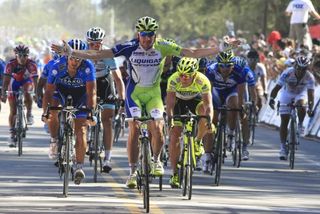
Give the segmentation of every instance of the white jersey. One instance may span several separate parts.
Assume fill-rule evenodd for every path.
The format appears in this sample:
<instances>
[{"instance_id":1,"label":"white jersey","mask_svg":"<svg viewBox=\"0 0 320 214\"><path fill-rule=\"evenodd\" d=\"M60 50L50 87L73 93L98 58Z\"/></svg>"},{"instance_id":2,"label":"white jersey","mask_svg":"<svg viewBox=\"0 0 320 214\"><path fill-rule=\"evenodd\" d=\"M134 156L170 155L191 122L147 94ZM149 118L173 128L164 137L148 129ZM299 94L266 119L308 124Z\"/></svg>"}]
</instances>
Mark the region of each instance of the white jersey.
<instances>
[{"instance_id":1,"label":"white jersey","mask_svg":"<svg viewBox=\"0 0 320 214\"><path fill-rule=\"evenodd\" d=\"M291 94L297 94L306 93L308 89L315 89L315 79L312 73L307 70L302 78L303 79L298 80L295 74L295 68L293 67L289 67L281 74L279 79L277 83L278 85L282 86L282 90Z\"/></svg>"},{"instance_id":2,"label":"white jersey","mask_svg":"<svg viewBox=\"0 0 320 214\"><path fill-rule=\"evenodd\" d=\"M290 24L307 23L309 16L309 12L313 11L314 13L315 11L315 9L311 1L309 0L292 0L289 4L286 10L286 12L292 13L291 17Z\"/></svg>"},{"instance_id":3,"label":"white jersey","mask_svg":"<svg viewBox=\"0 0 320 214\"><path fill-rule=\"evenodd\" d=\"M96 78L99 78L107 76L110 72L115 71L117 68L114 58L104 58L106 59L96 60L92 60L93 63L96 70ZM108 48L104 46L103 49L104 49Z\"/></svg>"}]
</instances>

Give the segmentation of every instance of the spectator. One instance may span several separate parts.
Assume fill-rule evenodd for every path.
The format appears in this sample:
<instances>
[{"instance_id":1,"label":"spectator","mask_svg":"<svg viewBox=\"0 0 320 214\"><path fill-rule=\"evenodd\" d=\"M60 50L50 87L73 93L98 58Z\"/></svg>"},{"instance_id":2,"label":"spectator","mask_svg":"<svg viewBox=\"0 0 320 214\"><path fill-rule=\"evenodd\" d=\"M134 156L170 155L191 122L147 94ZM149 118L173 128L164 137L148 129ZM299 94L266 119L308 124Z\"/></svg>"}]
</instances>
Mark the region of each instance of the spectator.
<instances>
[{"instance_id":1,"label":"spectator","mask_svg":"<svg viewBox=\"0 0 320 214\"><path fill-rule=\"evenodd\" d=\"M309 50L313 49L312 48L312 42L307 23L309 17L309 13L315 18L319 20L320 20L320 16L315 9L311 1L312 0L292 0L287 7L285 12L287 16L291 15L290 24L290 30L289 37L293 39L299 46L302 44L308 47Z\"/></svg>"}]
</instances>

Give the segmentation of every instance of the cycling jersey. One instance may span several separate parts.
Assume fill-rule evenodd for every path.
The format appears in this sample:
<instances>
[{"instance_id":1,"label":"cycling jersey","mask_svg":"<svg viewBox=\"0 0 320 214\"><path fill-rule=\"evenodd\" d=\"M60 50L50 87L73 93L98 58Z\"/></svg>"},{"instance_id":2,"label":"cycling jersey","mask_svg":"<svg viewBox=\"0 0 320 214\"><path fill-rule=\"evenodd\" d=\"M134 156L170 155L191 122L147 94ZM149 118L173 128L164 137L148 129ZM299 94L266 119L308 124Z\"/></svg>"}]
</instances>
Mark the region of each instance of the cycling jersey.
<instances>
[{"instance_id":1,"label":"cycling jersey","mask_svg":"<svg viewBox=\"0 0 320 214\"><path fill-rule=\"evenodd\" d=\"M251 70L248 66L246 66L242 68L239 66L234 66L233 70L230 74L227 80L224 80L222 76L218 70L219 70L218 63L213 63L208 66L206 71L206 75L208 78L212 83L213 88L212 90L213 102L216 106L220 106L226 102L230 96L237 96L237 86L244 83L247 83L249 87L251 87L255 85L255 81L254 76Z\"/></svg>"},{"instance_id":2,"label":"cycling jersey","mask_svg":"<svg viewBox=\"0 0 320 214\"><path fill-rule=\"evenodd\" d=\"M54 97L60 101L61 105L65 105L66 97L71 94L73 101L73 106L77 108L82 107L86 105L86 83L92 81L96 80L95 74L95 70L93 64L88 60L82 60L81 64L77 70L75 77L70 77L67 68L67 57L63 57L53 65L51 72L49 74L47 82L56 86L56 93Z\"/></svg>"},{"instance_id":3,"label":"cycling jersey","mask_svg":"<svg viewBox=\"0 0 320 214\"><path fill-rule=\"evenodd\" d=\"M25 65L19 65L17 59L13 59L9 61L9 62L6 66L5 71L5 75L9 75L10 76L16 81L21 81L35 77L39 76L38 75L37 70L37 66L36 64L33 60L29 59L28 58Z\"/></svg>"},{"instance_id":4,"label":"cycling jersey","mask_svg":"<svg viewBox=\"0 0 320 214\"><path fill-rule=\"evenodd\" d=\"M278 85L282 86L282 90L289 93L295 94L299 94L307 91L307 89L314 89L315 87L315 80L313 74L307 70L301 80L298 80L295 74L295 69L294 67L290 67L285 70L280 76L277 83Z\"/></svg>"},{"instance_id":5,"label":"cycling jersey","mask_svg":"<svg viewBox=\"0 0 320 214\"><path fill-rule=\"evenodd\" d=\"M49 61L44 67L40 77L43 79L47 79L49 75L50 70L51 72L52 67L57 60L53 59Z\"/></svg>"},{"instance_id":6,"label":"cycling jersey","mask_svg":"<svg viewBox=\"0 0 320 214\"><path fill-rule=\"evenodd\" d=\"M211 89L211 85L210 82L207 77L203 74L199 72L196 72L194 79L191 85L187 87L182 86L180 78L179 73L176 72L170 77L168 81L167 92L174 92L176 93L176 97L183 100L190 100L197 97L201 96L203 94L209 93Z\"/></svg>"},{"instance_id":7,"label":"cycling jersey","mask_svg":"<svg viewBox=\"0 0 320 214\"><path fill-rule=\"evenodd\" d=\"M154 85L160 81L161 72L159 67L161 62L165 56L176 56L180 55L181 47L176 44L162 39L156 40L152 48L145 50L139 45L138 39L135 39L123 44L116 45L112 50L115 57L121 56L125 56L130 63L129 68L129 75L134 82L139 86L144 87L150 87Z\"/></svg>"},{"instance_id":8,"label":"cycling jersey","mask_svg":"<svg viewBox=\"0 0 320 214\"><path fill-rule=\"evenodd\" d=\"M129 63L128 68L128 72L130 79L128 80L126 92L126 111L128 117L140 117L141 115L142 106L145 106L148 114L155 118L162 118L163 104L161 98L160 82L161 72L161 66L163 66L165 56L173 56L180 55L181 47L176 44L162 39L156 40L152 48L145 50L140 46L138 38L122 44L116 45L112 50L115 57L121 56L125 56Z\"/></svg>"},{"instance_id":9,"label":"cycling jersey","mask_svg":"<svg viewBox=\"0 0 320 214\"><path fill-rule=\"evenodd\" d=\"M113 58L104 58L106 59L96 60L92 60L93 63L96 71L96 78L99 78L104 77L110 74L110 72L116 70L117 68L115 61Z\"/></svg>"}]
</instances>

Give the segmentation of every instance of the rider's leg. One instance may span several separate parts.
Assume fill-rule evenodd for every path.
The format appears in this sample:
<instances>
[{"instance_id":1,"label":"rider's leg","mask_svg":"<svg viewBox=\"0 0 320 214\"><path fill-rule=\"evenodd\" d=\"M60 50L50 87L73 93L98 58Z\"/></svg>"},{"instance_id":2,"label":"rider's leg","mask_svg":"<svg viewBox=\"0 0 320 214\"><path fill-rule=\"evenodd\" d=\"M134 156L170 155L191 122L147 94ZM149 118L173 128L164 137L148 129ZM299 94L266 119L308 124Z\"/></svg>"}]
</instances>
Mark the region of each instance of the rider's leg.
<instances>
[{"instance_id":1,"label":"rider's leg","mask_svg":"<svg viewBox=\"0 0 320 214\"><path fill-rule=\"evenodd\" d=\"M83 164L84 162L85 155L87 144L87 119L85 118L76 118L74 121L75 135L76 145L75 143L76 153L76 160L77 164Z\"/></svg>"},{"instance_id":2,"label":"rider's leg","mask_svg":"<svg viewBox=\"0 0 320 214\"><path fill-rule=\"evenodd\" d=\"M114 114L114 110L112 109L106 109L102 111L101 118L103 126L104 133L103 136L103 140L105 148L105 160L111 161L111 153L113 141L112 142L113 136L112 125L112 121Z\"/></svg>"},{"instance_id":3,"label":"rider's leg","mask_svg":"<svg viewBox=\"0 0 320 214\"><path fill-rule=\"evenodd\" d=\"M180 153L180 143L179 139L181 135L182 129L182 127L180 126L174 126L170 131L169 135L170 137L169 149L171 166L173 173L173 174L177 173L177 164L179 159Z\"/></svg>"}]
</instances>

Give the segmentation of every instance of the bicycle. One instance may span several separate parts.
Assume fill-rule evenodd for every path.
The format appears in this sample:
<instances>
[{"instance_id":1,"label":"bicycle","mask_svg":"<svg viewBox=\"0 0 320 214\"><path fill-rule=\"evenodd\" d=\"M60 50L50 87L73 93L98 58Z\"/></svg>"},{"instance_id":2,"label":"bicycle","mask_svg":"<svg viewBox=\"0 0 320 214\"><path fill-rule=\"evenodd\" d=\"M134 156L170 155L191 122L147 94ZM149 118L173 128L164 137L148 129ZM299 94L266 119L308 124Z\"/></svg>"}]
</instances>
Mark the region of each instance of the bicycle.
<instances>
[{"instance_id":1,"label":"bicycle","mask_svg":"<svg viewBox=\"0 0 320 214\"><path fill-rule=\"evenodd\" d=\"M300 134L297 129L297 108L304 108L307 106L305 105L298 105L294 103L294 101L290 102L292 103L286 104L282 104L278 103L278 115L279 113L279 108L283 106L286 107L290 107L290 115L289 134L285 145L287 149L289 157L289 165L290 169L294 169L295 159L295 154L297 149L298 149Z\"/></svg>"},{"instance_id":2,"label":"bicycle","mask_svg":"<svg viewBox=\"0 0 320 214\"><path fill-rule=\"evenodd\" d=\"M211 124L210 117L205 115L195 115L188 109L188 113L184 115L174 115L173 118L174 120L177 119L182 121L183 125L183 134L181 138L183 146L181 148L181 152L180 157L178 163L178 171L180 188L182 185L182 196L188 195L188 199L191 200L192 194L192 177L196 164L196 159L194 149L194 139L196 135L198 121L202 118L206 118L208 120L208 124Z\"/></svg>"},{"instance_id":3,"label":"bicycle","mask_svg":"<svg viewBox=\"0 0 320 214\"><path fill-rule=\"evenodd\" d=\"M127 121L137 121L140 123L139 128L139 143L140 147L139 152L139 160L137 174L137 187L139 191L139 193L143 192L143 202L144 208L148 214L150 210L150 185L151 179L156 176L151 174L152 170L151 167L152 151L150 142L148 126L148 122L157 120L159 119L155 119L152 117L147 116L143 116L139 118L137 117L124 119ZM160 192L162 189L162 176L159 176L159 186Z\"/></svg>"},{"instance_id":4,"label":"bicycle","mask_svg":"<svg viewBox=\"0 0 320 214\"><path fill-rule=\"evenodd\" d=\"M102 158L101 156L104 150L103 138L103 134L101 118L101 111L103 110L102 103L98 103L94 112L94 116L96 117L97 121L96 125L91 127L90 128L90 132L89 149L88 151L90 166L92 166L92 159L94 163L94 172L93 179L95 183L97 182L98 164L98 160L99 162L100 170L100 174L103 170L102 169Z\"/></svg>"},{"instance_id":5,"label":"bicycle","mask_svg":"<svg viewBox=\"0 0 320 214\"><path fill-rule=\"evenodd\" d=\"M22 149L23 145L23 138L27 137L26 136L26 131L28 130L28 126L26 121L26 117L24 109L24 93L22 88L19 88L18 91L7 91L7 93L13 93L15 97L16 103L16 114L14 130L15 136L15 142L17 142L18 146L18 156L21 156L23 152ZM31 93L33 92L29 92L27 93Z\"/></svg>"},{"instance_id":6,"label":"bicycle","mask_svg":"<svg viewBox=\"0 0 320 214\"><path fill-rule=\"evenodd\" d=\"M215 110L219 111L218 119L217 130L214 141L215 141L215 147L213 152L213 156L211 159L211 168L210 173L212 176L214 171L214 184L218 186L220 185L221 173L222 165L225 161L227 148L228 147L226 139L226 119L227 111L240 111L242 110L235 108L237 109L227 108L224 104L223 106L215 108ZM233 152L232 156L233 156L234 165L237 163L234 161L239 161L238 157L239 158L242 158L237 155L241 149L241 145L236 144L233 149L231 144L228 149ZM239 137L239 131L236 131L236 136L238 135ZM240 132L241 134L241 129Z\"/></svg>"},{"instance_id":7,"label":"bicycle","mask_svg":"<svg viewBox=\"0 0 320 214\"><path fill-rule=\"evenodd\" d=\"M256 119L257 115L256 114L256 110L254 102L246 102L245 105L247 106L248 112L248 117L249 125L250 135L249 139L251 139L251 145L254 145L255 139L255 135Z\"/></svg>"},{"instance_id":8,"label":"bicycle","mask_svg":"<svg viewBox=\"0 0 320 214\"><path fill-rule=\"evenodd\" d=\"M124 122L125 114L119 112L120 104L119 106L119 101L116 102L116 110L115 115L113 120L113 124L114 134L113 143L117 143L119 139L121 131L123 137L124 127Z\"/></svg>"},{"instance_id":9,"label":"bicycle","mask_svg":"<svg viewBox=\"0 0 320 214\"><path fill-rule=\"evenodd\" d=\"M73 181L74 179L73 174L73 170L72 166L75 159L74 144L74 132L73 127L74 120L76 116L75 113L79 111L91 112L91 109L81 108L80 109L72 107L72 97L68 95L66 105L63 107L54 107L48 106L44 117L49 118L50 111L61 111L61 121L60 125L62 125L61 130L63 130L63 134L60 142L59 140L58 160L57 164L59 168L60 179L63 175L63 193L64 197L68 197L69 179L70 174Z\"/></svg>"}]
</instances>

